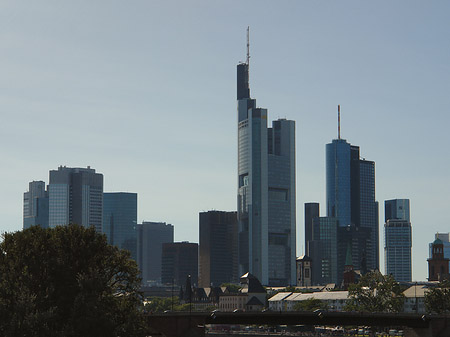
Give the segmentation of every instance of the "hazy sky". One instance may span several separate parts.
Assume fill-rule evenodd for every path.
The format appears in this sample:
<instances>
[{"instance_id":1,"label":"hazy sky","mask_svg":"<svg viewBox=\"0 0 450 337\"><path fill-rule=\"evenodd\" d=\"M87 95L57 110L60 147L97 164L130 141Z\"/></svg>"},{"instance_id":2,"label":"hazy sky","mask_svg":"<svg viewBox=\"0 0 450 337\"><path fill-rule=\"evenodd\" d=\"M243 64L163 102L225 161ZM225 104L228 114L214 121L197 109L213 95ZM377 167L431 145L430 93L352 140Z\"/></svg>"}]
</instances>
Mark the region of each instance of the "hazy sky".
<instances>
[{"instance_id":1,"label":"hazy sky","mask_svg":"<svg viewBox=\"0 0 450 337\"><path fill-rule=\"evenodd\" d=\"M250 76L251 94L259 106L268 108L270 120L285 117L296 121L297 169L297 253L303 253L303 204L314 200L321 203L321 215L325 215L325 145L337 136L337 104L341 104L341 134L348 142L360 146L361 156L376 163L376 197L380 204L380 260L384 272L383 233L384 199L410 198L413 230L413 279L426 280L428 245L436 232L450 232L450 220L446 214L450 205L450 92L450 4L446 1L229 1L208 0L200 1L20 1L4 0L0 2L0 174L2 186L0 196L1 231L13 231L22 229L23 194L32 180L48 180L48 171L62 165L81 168L89 165L104 175L105 191L138 192L138 221L165 221L175 225L175 240L198 241L198 212L208 210L236 210L237 155L236 64L246 58L246 28L250 25L251 45Z\"/></svg>"}]
</instances>

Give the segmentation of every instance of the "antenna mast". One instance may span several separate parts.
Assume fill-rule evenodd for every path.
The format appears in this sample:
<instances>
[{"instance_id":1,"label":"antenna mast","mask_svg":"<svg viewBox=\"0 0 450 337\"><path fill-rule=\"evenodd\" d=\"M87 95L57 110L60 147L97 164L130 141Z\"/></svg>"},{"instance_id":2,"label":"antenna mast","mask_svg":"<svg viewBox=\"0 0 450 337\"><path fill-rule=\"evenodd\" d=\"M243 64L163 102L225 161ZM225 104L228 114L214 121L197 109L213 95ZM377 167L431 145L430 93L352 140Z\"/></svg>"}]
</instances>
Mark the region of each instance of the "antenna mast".
<instances>
[{"instance_id":1,"label":"antenna mast","mask_svg":"<svg viewBox=\"0 0 450 337\"><path fill-rule=\"evenodd\" d=\"M249 65L250 54L250 50L249 33L249 25L247 28L247 56L246 63L248 67Z\"/></svg>"},{"instance_id":2,"label":"antenna mast","mask_svg":"<svg viewBox=\"0 0 450 337\"><path fill-rule=\"evenodd\" d=\"M341 139L340 134L340 105L338 105L338 139Z\"/></svg>"}]
</instances>

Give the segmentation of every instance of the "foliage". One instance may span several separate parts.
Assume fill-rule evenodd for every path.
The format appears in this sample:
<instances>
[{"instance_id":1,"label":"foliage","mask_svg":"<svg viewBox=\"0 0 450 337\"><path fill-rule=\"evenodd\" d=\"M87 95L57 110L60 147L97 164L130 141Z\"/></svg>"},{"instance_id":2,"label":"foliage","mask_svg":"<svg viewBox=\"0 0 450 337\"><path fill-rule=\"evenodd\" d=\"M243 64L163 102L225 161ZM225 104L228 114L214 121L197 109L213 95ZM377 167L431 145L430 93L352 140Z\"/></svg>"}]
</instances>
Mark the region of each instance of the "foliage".
<instances>
[{"instance_id":1,"label":"foliage","mask_svg":"<svg viewBox=\"0 0 450 337\"><path fill-rule=\"evenodd\" d=\"M320 300L318 299L310 298L302 301L298 301L292 308L296 311L312 311L320 309L325 310L329 309L327 303Z\"/></svg>"},{"instance_id":2,"label":"foliage","mask_svg":"<svg viewBox=\"0 0 450 337\"><path fill-rule=\"evenodd\" d=\"M425 294L425 304L426 312L429 313L445 314L450 312L450 281L446 280L440 282L438 286L429 289Z\"/></svg>"},{"instance_id":3,"label":"foliage","mask_svg":"<svg viewBox=\"0 0 450 337\"><path fill-rule=\"evenodd\" d=\"M135 262L129 258L129 253L107 244L106 237L98 233L94 229L75 225L46 229L36 226L19 232L2 234L3 240L0 245L0 322L0 336L145 336L141 294L137 291L140 286L139 272Z\"/></svg>"},{"instance_id":4,"label":"foliage","mask_svg":"<svg viewBox=\"0 0 450 337\"><path fill-rule=\"evenodd\" d=\"M224 283L220 286L222 287L226 287L230 293L239 293L241 286L233 283Z\"/></svg>"},{"instance_id":5,"label":"foliage","mask_svg":"<svg viewBox=\"0 0 450 337\"><path fill-rule=\"evenodd\" d=\"M177 296L172 297L149 297L146 302L145 307L145 311L153 313L160 313L166 311L189 311L189 303L182 304Z\"/></svg>"},{"instance_id":6,"label":"foliage","mask_svg":"<svg viewBox=\"0 0 450 337\"><path fill-rule=\"evenodd\" d=\"M399 312L403 309L404 297L402 290L398 282L394 279L392 275L383 275L378 271L374 271L362 276L358 283L349 286L349 299L344 309L348 311L379 312Z\"/></svg>"}]
</instances>

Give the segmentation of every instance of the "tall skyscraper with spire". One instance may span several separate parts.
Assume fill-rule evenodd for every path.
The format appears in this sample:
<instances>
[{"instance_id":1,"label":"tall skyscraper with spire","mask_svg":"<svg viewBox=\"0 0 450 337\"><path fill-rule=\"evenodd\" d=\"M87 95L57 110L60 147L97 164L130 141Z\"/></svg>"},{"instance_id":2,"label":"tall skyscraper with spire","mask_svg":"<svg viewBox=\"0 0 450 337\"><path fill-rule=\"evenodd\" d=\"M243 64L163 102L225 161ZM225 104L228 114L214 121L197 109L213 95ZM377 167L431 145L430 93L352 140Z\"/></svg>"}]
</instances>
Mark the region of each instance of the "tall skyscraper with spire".
<instances>
[{"instance_id":1,"label":"tall skyscraper with spire","mask_svg":"<svg viewBox=\"0 0 450 337\"><path fill-rule=\"evenodd\" d=\"M363 271L379 269L379 241L378 204L375 199L375 163L361 158L359 147L352 145L340 136L340 107L338 107L338 138L326 145L326 186L327 216L336 218L338 222L338 282L341 281L348 249L348 244L351 243L352 258L355 268Z\"/></svg>"},{"instance_id":2,"label":"tall skyscraper with spire","mask_svg":"<svg viewBox=\"0 0 450 337\"><path fill-rule=\"evenodd\" d=\"M267 127L267 109L256 107L256 100L250 97L249 76L249 41L247 32L247 58L245 63L238 64L237 69L238 131L238 193L237 200L239 236L239 272L243 274L249 272L256 276L262 284L276 286L294 285L296 281L295 259L296 255L295 166L295 121L280 119L272 122L272 128Z\"/></svg>"}]
</instances>

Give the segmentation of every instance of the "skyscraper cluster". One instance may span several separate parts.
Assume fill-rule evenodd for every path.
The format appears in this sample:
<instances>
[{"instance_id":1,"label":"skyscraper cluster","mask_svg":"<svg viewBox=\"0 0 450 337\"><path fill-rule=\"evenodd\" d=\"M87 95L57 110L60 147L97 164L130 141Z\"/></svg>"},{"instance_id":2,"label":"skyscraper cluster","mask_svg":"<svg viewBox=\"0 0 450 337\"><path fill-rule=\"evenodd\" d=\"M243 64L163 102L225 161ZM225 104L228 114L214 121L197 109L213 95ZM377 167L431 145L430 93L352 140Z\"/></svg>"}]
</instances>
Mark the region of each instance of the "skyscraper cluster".
<instances>
[{"instance_id":1,"label":"skyscraper cluster","mask_svg":"<svg viewBox=\"0 0 450 337\"><path fill-rule=\"evenodd\" d=\"M29 190L24 193L23 214L23 225L25 229L35 225L39 225L45 228L72 224L93 227L99 232L105 234L109 243L130 252L130 256L138 263L144 284L159 284L162 280L162 271L173 274L178 266L169 261L179 254L185 259L183 263L187 262L189 274L197 275L197 252L194 260L191 253L186 255L182 247L174 252L164 251L162 245L174 243L174 225L158 222L149 222L137 223L137 194L126 192L103 192L103 174L97 172L91 168L73 168L61 166L56 170L50 170L49 175L49 184L46 189L45 181L34 181L29 183ZM189 244L190 252L197 249L197 243ZM162 261L168 261L166 266Z\"/></svg>"},{"instance_id":2,"label":"skyscraper cluster","mask_svg":"<svg viewBox=\"0 0 450 337\"><path fill-rule=\"evenodd\" d=\"M360 276L369 271L379 270L379 222L378 203L375 197L375 163L360 157L360 147L353 145L340 137L340 122L338 117L338 138L326 145L326 216L320 217L318 203L305 203L305 244L307 255L312 261L312 280L313 284L335 283L339 285L343 284L345 270L357 270ZM386 272L393 275L399 281L411 281L411 225L409 221L409 200L405 199L386 200L385 249ZM340 116L340 107L338 107L338 116Z\"/></svg>"},{"instance_id":3,"label":"skyscraper cluster","mask_svg":"<svg viewBox=\"0 0 450 337\"><path fill-rule=\"evenodd\" d=\"M90 168L70 168L63 166L51 171L47 190L44 181L30 181L28 191L24 193L23 219L24 229L34 225L49 227L74 223L95 228L106 235L110 243L127 250L140 266L143 282L184 283L183 274L189 274L192 281L204 287L237 281L241 275L250 272L265 285L274 286L326 284L330 283L343 284L345 271L356 270L361 274L379 269L379 213L375 193L375 162L361 157L359 146L353 145L341 138L338 121L338 137L326 145L326 216L320 216L320 204L312 202L305 204L305 255L298 259L301 270L296 267L296 187L295 126L294 120L278 119L268 125L268 110L257 106L256 100L250 96L249 73L249 52L247 48L247 61L237 65L237 129L238 133L237 210L229 212L219 211L200 212L199 217L199 245L186 242L174 243L174 226L161 222L137 222L137 193L103 192L103 175ZM384 250L387 272L400 281L411 281L411 225L409 217L409 199L395 199L385 201Z\"/></svg>"}]
</instances>

